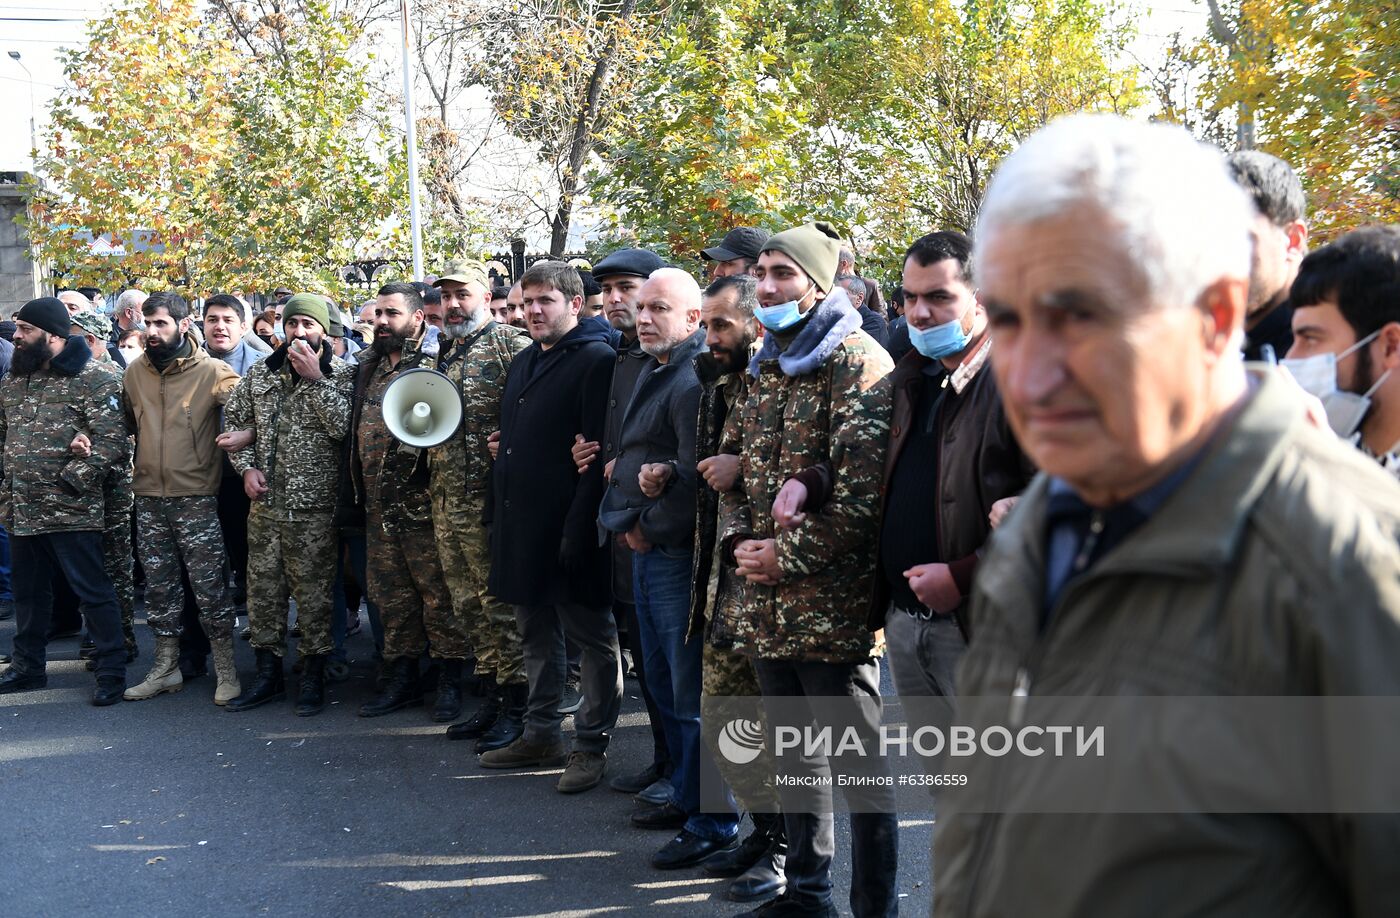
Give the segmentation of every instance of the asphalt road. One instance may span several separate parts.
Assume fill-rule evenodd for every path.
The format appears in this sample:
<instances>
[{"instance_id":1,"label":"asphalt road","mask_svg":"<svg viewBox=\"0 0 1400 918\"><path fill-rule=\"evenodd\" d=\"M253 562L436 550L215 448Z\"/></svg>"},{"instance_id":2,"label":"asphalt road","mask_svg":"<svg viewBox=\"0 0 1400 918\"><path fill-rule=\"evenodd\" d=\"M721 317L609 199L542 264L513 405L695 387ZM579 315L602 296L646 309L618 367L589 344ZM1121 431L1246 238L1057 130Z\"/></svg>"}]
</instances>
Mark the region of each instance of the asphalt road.
<instances>
[{"instance_id":1,"label":"asphalt road","mask_svg":"<svg viewBox=\"0 0 1400 918\"><path fill-rule=\"evenodd\" d=\"M623 912L651 916L732 915L746 908L723 899L724 881L706 879L700 871L656 872L646 861L670 834L633 829L628 822L632 801L604 787L568 798L552 789L558 769L524 774L481 770L464 744L447 742L424 708L363 720L354 711L370 694L368 662L356 663L353 681L331 687L329 708L313 719L292 716L290 702L234 715L212 705L213 677L193 681L179 694L97 710L86 703L94 682L78 660L76 638L51 645L47 690L0 697L0 911L14 916L176 916L284 914L353 916L384 915L583 916ZM899 888L904 914L925 915L929 906L929 813L901 816ZM610 775L642 767L651 742L636 684L629 678L624 713L609 752ZM844 818L838 817L836 904L846 913L849 838ZM139 681L151 661L150 632L141 623L142 657L131 667L129 681ZM351 658L367 661L371 648L367 629L351 640ZM239 640L239 668L247 679L253 668L251 649ZM0 647L8 649L14 625L0 623Z\"/></svg>"}]
</instances>

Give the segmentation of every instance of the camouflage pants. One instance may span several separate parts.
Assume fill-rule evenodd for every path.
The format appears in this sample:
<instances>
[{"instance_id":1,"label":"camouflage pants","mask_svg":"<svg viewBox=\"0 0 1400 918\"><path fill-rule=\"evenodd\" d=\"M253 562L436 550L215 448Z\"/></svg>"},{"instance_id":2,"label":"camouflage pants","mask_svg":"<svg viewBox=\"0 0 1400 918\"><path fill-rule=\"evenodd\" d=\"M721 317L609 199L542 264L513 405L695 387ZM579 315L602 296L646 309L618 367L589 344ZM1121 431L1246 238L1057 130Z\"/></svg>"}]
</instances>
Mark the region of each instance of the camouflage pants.
<instances>
[{"instance_id":1,"label":"camouflage pants","mask_svg":"<svg viewBox=\"0 0 1400 918\"><path fill-rule=\"evenodd\" d=\"M481 522L483 508L479 497L471 496L452 507L443 508L441 501L434 500L434 532L440 563L456 615L477 654L477 674L494 674L497 684L526 683L521 643L513 606L503 604L488 594L486 585L490 562L485 528Z\"/></svg>"},{"instance_id":2,"label":"camouflage pants","mask_svg":"<svg viewBox=\"0 0 1400 918\"><path fill-rule=\"evenodd\" d=\"M381 514L371 510L367 523L367 588L370 598L378 605L384 633L383 658L419 657L428 647L434 659L465 660L468 654L465 630L454 614L439 560L432 525L386 528Z\"/></svg>"},{"instance_id":3,"label":"camouflage pants","mask_svg":"<svg viewBox=\"0 0 1400 918\"><path fill-rule=\"evenodd\" d=\"M777 767L766 745L754 761L741 766L731 763L718 746L719 733L736 715L763 724L763 735L768 733L760 699L761 691L752 662L748 657L735 651L717 648L706 642L703 648L702 671L702 732L722 776L742 808L750 812L777 813L781 808L773 782ZM729 698L745 700L741 703L725 703Z\"/></svg>"},{"instance_id":4,"label":"camouflage pants","mask_svg":"<svg viewBox=\"0 0 1400 918\"><path fill-rule=\"evenodd\" d=\"M134 498L131 488L131 470L127 468L109 474L104 484L104 526L102 537L105 570L112 583L120 607L122 627L126 649L129 654L136 649L134 626L135 594L134 583L134 558L132 540L132 517Z\"/></svg>"},{"instance_id":5,"label":"camouflage pants","mask_svg":"<svg viewBox=\"0 0 1400 918\"><path fill-rule=\"evenodd\" d=\"M299 654L304 657L331 653L331 617L334 581L337 565L337 533L330 514L299 514L296 521L283 521L255 501L248 517L247 603L252 647L285 655L289 595L296 600L297 621L301 631Z\"/></svg>"},{"instance_id":6,"label":"camouflage pants","mask_svg":"<svg viewBox=\"0 0 1400 918\"><path fill-rule=\"evenodd\" d=\"M213 495L168 498L137 496L135 502L140 558L146 577L146 602L148 623L158 637L178 637L181 632L180 620L184 597L181 575L181 561L188 571L203 628L212 641L231 636L234 613L224 582L224 545L217 515L217 498Z\"/></svg>"}]
</instances>

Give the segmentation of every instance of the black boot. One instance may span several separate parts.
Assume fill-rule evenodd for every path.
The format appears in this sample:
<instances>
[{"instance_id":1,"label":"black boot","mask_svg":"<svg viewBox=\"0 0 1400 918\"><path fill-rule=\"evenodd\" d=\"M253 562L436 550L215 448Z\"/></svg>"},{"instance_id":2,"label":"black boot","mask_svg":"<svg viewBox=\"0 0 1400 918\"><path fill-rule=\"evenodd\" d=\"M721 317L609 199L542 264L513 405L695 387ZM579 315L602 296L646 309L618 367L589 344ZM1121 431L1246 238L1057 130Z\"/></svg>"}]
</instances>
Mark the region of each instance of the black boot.
<instances>
[{"instance_id":1,"label":"black boot","mask_svg":"<svg viewBox=\"0 0 1400 918\"><path fill-rule=\"evenodd\" d=\"M449 723L460 716L462 707L462 680L463 660L441 660L439 664L439 677L436 701L432 716L434 721L440 723Z\"/></svg>"},{"instance_id":2,"label":"black boot","mask_svg":"<svg viewBox=\"0 0 1400 918\"><path fill-rule=\"evenodd\" d=\"M248 689L224 706L226 711L236 712L252 709L273 700L285 697L285 686L282 661L272 650L261 648L255 650L257 670L253 683Z\"/></svg>"},{"instance_id":3,"label":"black boot","mask_svg":"<svg viewBox=\"0 0 1400 918\"><path fill-rule=\"evenodd\" d=\"M479 738L475 746L475 752L479 754L508 746L523 735L524 720L526 712L529 687L527 682L505 684L502 688L503 705L500 714L493 725Z\"/></svg>"},{"instance_id":4,"label":"black boot","mask_svg":"<svg viewBox=\"0 0 1400 918\"><path fill-rule=\"evenodd\" d=\"M782 814L751 812L754 829L734 851L715 856L705 862L704 872L711 877L735 877L745 873L765 856L775 839L783 834Z\"/></svg>"},{"instance_id":5,"label":"black boot","mask_svg":"<svg viewBox=\"0 0 1400 918\"><path fill-rule=\"evenodd\" d=\"M311 655L303 658L304 663L301 676L299 696L294 710L297 716L310 716L318 713L325 707L325 673L326 655Z\"/></svg>"},{"instance_id":6,"label":"black boot","mask_svg":"<svg viewBox=\"0 0 1400 918\"><path fill-rule=\"evenodd\" d=\"M382 693L374 700L363 705L358 712L360 717L376 717L408 707L422 705L422 689L420 684L417 657L399 657L390 662L386 661L390 670L390 678Z\"/></svg>"},{"instance_id":7,"label":"black boot","mask_svg":"<svg viewBox=\"0 0 1400 918\"><path fill-rule=\"evenodd\" d=\"M479 677L489 691L471 718L462 723L450 725L445 733L449 740L462 740L479 738L493 725L499 715L502 707L500 689L496 686L493 674Z\"/></svg>"},{"instance_id":8,"label":"black boot","mask_svg":"<svg viewBox=\"0 0 1400 918\"><path fill-rule=\"evenodd\" d=\"M787 884L785 870L787 850L787 842L784 826L779 815L777 823L777 829L769 847L755 864L732 882L727 891L727 896L731 901L748 902L765 900L784 894Z\"/></svg>"}]
</instances>

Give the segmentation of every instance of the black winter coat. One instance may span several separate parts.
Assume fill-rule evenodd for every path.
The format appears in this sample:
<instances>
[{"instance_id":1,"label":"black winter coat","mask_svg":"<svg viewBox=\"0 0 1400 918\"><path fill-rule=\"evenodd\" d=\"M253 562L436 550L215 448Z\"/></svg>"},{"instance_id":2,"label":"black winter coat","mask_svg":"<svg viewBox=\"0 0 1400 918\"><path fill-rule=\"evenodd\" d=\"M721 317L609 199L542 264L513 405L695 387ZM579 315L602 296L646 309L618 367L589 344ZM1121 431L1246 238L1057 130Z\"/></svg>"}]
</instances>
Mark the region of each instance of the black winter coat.
<instances>
[{"instance_id":1,"label":"black winter coat","mask_svg":"<svg viewBox=\"0 0 1400 918\"><path fill-rule=\"evenodd\" d=\"M576 433L596 442L602 439L615 354L603 329L585 322L545 352L535 343L518 354L510 365L502 397L500 442L492 477L493 499L486 511L492 558L488 589L501 602L520 605L542 605L569 602L603 606L611 604L609 555L597 542L596 517L604 487L601 462L596 461L580 476L570 454Z\"/></svg>"}]
</instances>

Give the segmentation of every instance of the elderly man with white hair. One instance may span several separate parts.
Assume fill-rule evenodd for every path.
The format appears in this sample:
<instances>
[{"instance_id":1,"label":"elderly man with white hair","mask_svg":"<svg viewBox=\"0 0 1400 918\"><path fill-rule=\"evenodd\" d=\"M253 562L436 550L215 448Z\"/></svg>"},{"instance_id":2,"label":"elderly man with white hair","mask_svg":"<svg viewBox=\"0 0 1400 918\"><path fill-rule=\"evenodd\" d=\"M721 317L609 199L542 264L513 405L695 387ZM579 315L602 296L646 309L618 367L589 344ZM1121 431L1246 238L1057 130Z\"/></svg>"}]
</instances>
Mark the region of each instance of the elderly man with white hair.
<instances>
[{"instance_id":1,"label":"elderly man with white hair","mask_svg":"<svg viewBox=\"0 0 1400 918\"><path fill-rule=\"evenodd\" d=\"M609 480L599 515L600 526L633 551L632 573L645 677L659 713L673 766L671 799L661 807L681 831L652 857L652 866L663 870L694 867L715 853L736 847L739 820L732 806L725 812L704 813L700 806L701 768L719 775L703 746L700 719L702 640L687 641L697 483L696 435L701 385L694 361L705 349L705 333L699 330L702 292L693 278L677 268L659 268L648 277L638 292L636 331L641 348L648 356L622 419L617 453L606 469Z\"/></svg>"},{"instance_id":2,"label":"elderly man with white hair","mask_svg":"<svg viewBox=\"0 0 1400 918\"><path fill-rule=\"evenodd\" d=\"M995 700L969 723L1054 724L1055 705L1070 703L1091 717L1127 711L1128 729L1107 729L1100 782L1077 785L1049 758L979 756L958 762L967 784L938 797L935 916L1185 916L1393 914L1400 895L1397 821L1391 816L1290 815L1288 793L1261 801L1247 794L1292 772L1220 696L1400 695L1400 487L1310 420L1298 390L1282 373L1239 357L1249 286L1251 205L1231 179L1220 154L1176 127L1134 123L1108 116L1075 116L1041 130L1005 161L989 185L978 220L974 272L992 329L994 369L1010 425L1040 473L994 536L973 588L970 619L975 637L957 673L959 698ZM1180 721L1198 738L1234 740L1233 757L1215 756L1153 720L1184 695L1199 703Z\"/></svg>"}]
</instances>

